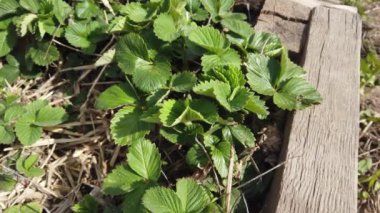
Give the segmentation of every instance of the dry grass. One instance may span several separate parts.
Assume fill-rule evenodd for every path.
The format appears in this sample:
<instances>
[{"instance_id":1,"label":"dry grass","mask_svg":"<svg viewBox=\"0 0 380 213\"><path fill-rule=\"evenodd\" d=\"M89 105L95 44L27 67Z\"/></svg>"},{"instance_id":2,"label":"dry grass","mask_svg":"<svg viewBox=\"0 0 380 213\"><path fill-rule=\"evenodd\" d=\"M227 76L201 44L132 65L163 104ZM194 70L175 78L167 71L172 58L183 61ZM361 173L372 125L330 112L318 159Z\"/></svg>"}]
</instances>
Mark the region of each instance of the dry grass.
<instances>
[{"instance_id":1,"label":"dry grass","mask_svg":"<svg viewBox=\"0 0 380 213\"><path fill-rule=\"evenodd\" d=\"M100 186L103 179L119 158L124 155L116 145L111 142L109 132L107 115L91 108L93 100L92 96L88 96L84 106L76 110L78 115L76 120L51 128L45 129L44 134L39 141L31 146L14 145L3 149L0 153L0 170L14 176L17 180L17 185L11 192L0 192L0 209L4 209L13 205L27 201L36 200L43 204L46 211L55 213L70 212L71 207L86 194L90 193L101 200ZM3 89L2 93L18 95L23 103L28 103L37 99L47 99L52 106L71 105L70 101L73 96L65 96L64 92L70 84L64 80L57 81L59 73L47 79L24 80L20 79L14 84ZM39 154L38 166L46 171L43 176L34 178L25 177L12 168L14 168L13 156L32 154ZM79 95L82 86L87 87L89 85L81 85L77 81L76 88ZM93 83L92 92L96 93L95 87ZM79 81L86 78L82 77Z\"/></svg>"}]
</instances>

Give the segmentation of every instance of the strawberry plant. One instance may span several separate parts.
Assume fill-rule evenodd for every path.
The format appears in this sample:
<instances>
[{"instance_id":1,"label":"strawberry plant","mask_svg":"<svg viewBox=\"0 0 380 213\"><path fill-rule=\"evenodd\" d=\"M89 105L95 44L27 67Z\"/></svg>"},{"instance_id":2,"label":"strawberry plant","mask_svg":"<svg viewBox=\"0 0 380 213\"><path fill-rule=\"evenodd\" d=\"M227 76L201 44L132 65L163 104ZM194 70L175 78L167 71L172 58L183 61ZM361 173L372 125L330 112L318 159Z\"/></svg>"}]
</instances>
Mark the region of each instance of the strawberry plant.
<instances>
[{"instance_id":1,"label":"strawberry plant","mask_svg":"<svg viewBox=\"0 0 380 213\"><path fill-rule=\"evenodd\" d=\"M230 212L240 207L244 194L242 188L253 165L251 158L257 148L254 124L267 121L273 113L283 110L300 110L321 102L321 97L314 87L304 78L305 71L289 59L287 49L283 47L279 38L268 33L255 31L248 22L245 14L233 12L234 0L172 0L122 1L101 0L101 4L91 0L70 1L56 0L0 0L0 57L4 56L3 65L0 69L0 86L5 86L14 82L20 77L31 77L55 72L68 79L79 77L68 72L101 69L98 78L116 80L120 82L107 88L98 96L94 105L98 111L107 110L111 113L110 131L113 142L128 149L125 162L115 167L103 181L102 190L104 194L114 197L114 205L99 204L97 200L88 195L73 207L74 212L98 211L103 208L109 211L140 212ZM64 108L50 106L47 102L38 100L27 104L9 103L5 100L0 106L0 136L3 144L12 144L16 138L24 145L32 145L41 136L43 128L59 124L67 118ZM34 165L36 158L32 155L21 159L18 166L21 173L37 176L41 173Z\"/></svg>"},{"instance_id":2,"label":"strawberry plant","mask_svg":"<svg viewBox=\"0 0 380 213\"><path fill-rule=\"evenodd\" d=\"M26 105L17 102L17 97L10 97L0 103L0 144L12 144L16 138L24 145L31 145L37 141L41 137L44 127L54 126L64 122L67 116L65 110L60 107L53 107L49 106L47 101L41 100L37 100Z\"/></svg>"}]
</instances>

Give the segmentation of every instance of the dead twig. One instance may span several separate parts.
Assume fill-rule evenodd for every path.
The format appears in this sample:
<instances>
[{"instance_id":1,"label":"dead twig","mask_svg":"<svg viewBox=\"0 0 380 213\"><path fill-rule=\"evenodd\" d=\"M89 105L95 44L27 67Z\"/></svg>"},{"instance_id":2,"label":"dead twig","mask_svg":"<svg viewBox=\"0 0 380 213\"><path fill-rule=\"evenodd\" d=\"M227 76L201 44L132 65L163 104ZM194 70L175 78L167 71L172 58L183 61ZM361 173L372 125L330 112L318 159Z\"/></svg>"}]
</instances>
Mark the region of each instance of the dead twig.
<instances>
[{"instance_id":1,"label":"dead twig","mask_svg":"<svg viewBox=\"0 0 380 213\"><path fill-rule=\"evenodd\" d=\"M233 180L234 159L235 153L234 146L232 145L231 144L230 152L229 167L227 179L226 194L225 193L226 199L226 205L225 207L226 213L229 213L231 210L231 195Z\"/></svg>"}]
</instances>

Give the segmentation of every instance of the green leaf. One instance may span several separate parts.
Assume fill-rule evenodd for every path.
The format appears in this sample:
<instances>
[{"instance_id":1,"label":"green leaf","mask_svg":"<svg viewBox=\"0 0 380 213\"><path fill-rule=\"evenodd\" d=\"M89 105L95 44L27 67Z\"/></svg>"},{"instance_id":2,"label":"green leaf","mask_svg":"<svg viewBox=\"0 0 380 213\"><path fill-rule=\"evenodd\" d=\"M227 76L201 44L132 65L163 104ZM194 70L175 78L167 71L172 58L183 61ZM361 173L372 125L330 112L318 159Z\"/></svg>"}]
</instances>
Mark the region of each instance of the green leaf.
<instances>
[{"instance_id":1,"label":"green leaf","mask_svg":"<svg viewBox=\"0 0 380 213\"><path fill-rule=\"evenodd\" d=\"M65 31L65 37L70 44L76 47L85 48L86 48L90 47L91 43L92 42L88 39L89 33L87 30L87 26L84 24L80 22L73 22L69 24Z\"/></svg>"},{"instance_id":2,"label":"green leaf","mask_svg":"<svg viewBox=\"0 0 380 213\"><path fill-rule=\"evenodd\" d=\"M85 195L81 201L73 206L72 208L73 212L78 213L94 213L98 212L99 205L95 199L90 195Z\"/></svg>"},{"instance_id":3,"label":"green leaf","mask_svg":"<svg viewBox=\"0 0 380 213\"><path fill-rule=\"evenodd\" d=\"M139 2L132 2L130 3L125 5L124 8L122 8L121 12L127 14L129 19L137 23L141 23L145 22L150 21L151 17L155 14L155 10L152 8L145 8L146 4L142 4Z\"/></svg>"},{"instance_id":4,"label":"green leaf","mask_svg":"<svg viewBox=\"0 0 380 213\"><path fill-rule=\"evenodd\" d=\"M44 170L40 168L32 167L34 168L31 168L25 172L25 175L28 177L38 177L44 175Z\"/></svg>"},{"instance_id":5,"label":"green leaf","mask_svg":"<svg viewBox=\"0 0 380 213\"><path fill-rule=\"evenodd\" d=\"M183 212L180 198L177 195L173 190L162 187L155 187L146 191L146 192L143 197L143 205L150 211L156 213L167 213L169 212L174 213L178 213Z\"/></svg>"},{"instance_id":6,"label":"green leaf","mask_svg":"<svg viewBox=\"0 0 380 213\"><path fill-rule=\"evenodd\" d=\"M197 79L194 73L188 72L180 72L182 73L178 73L172 76L171 83L171 87L174 91L181 92L186 92L191 91L193 87L196 83Z\"/></svg>"},{"instance_id":7,"label":"green leaf","mask_svg":"<svg viewBox=\"0 0 380 213\"><path fill-rule=\"evenodd\" d=\"M81 2L76 4L75 11L76 15L80 18L86 19L89 18L96 16L100 13L100 10L96 3L92 0L81 0Z\"/></svg>"},{"instance_id":8,"label":"green leaf","mask_svg":"<svg viewBox=\"0 0 380 213\"><path fill-rule=\"evenodd\" d=\"M221 105L226 109L231 112L239 111L239 110L243 109L247 102L249 98L249 93L246 88L238 87L231 91L230 85L223 83L220 84L217 84L214 88L214 93L216 98Z\"/></svg>"},{"instance_id":9,"label":"green leaf","mask_svg":"<svg viewBox=\"0 0 380 213\"><path fill-rule=\"evenodd\" d=\"M255 32L253 36L251 36L250 41L249 39L248 46L249 48L254 50L259 53L263 54L267 56L272 57L276 56L280 54L282 50L282 45L280 40L278 37L266 32Z\"/></svg>"},{"instance_id":10,"label":"green leaf","mask_svg":"<svg viewBox=\"0 0 380 213\"><path fill-rule=\"evenodd\" d=\"M216 97L214 93L214 87L217 85L221 84L224 86L230 87L229 86L229 85L218 80L211 80L209 81L203 81L198 84L194 87L193 86L193 91L197 94L206 96L214 98Z\"/></svg>"},{"instance_id":11,"label":"green leaf","mask_svg":"<svg viewBox=\"0 0 380 213\"><path fill-rule=\"evenodd\" d=\"M172 143L185 144L191 144L195 142L196 135L200 135L204 133L204 131L202 125L193 123L194 124L184 125L179 125L173 128L163 127L160 128L160 134L167 140Z\"/></svg>"},{"instance_id":12,"label":"green leaf","mask_svg":"<svg viewBox=\"0 0 380 213\"><path fill-rule=\"evenodd\" d=\"M229 128L234 138L235 138L242 144L249 147L253 147L255 144L256 139L250 129L243 125L237 124L239 125L230 126Z\"/></svg>"},{"instance_id":13,"label":"green leaf","mask_svg":"<svg viewBox=\"0 0 380 213\"><path fill-rule=\"evenodd\" d=\"M132 107L125 107L117 112L111 121L111 132L112 136L115 141L115 143L121 145L125 145L132 144L134 141L139 140L149 133L153 126L152 124L141 121L140 117L142 113L141 111Z\"/></svg>"},{"instance_id":14,"label":"green leaf","mask_svg":"<svg viewBox=\"0 0 380 213\"><path fill-rule=\"evenodd\" d=\"M250 54L248 57L247 67L248 71L247 75L248 83L253 90L260 94L273 96L276 91L274 87L275 82L279 74L280 68L280 64L275 60L270 58L263 55L255 54Z\"/></svg>"},{"instance_id":15,"label":"green leaf","mask_svg":"<svg viewBox=\"0 0 380 213\"><path fill-rule=\"evenodd\" d=\"M222 81L229 84L232 88L241 87L245 85L246 81L245 82L245 77L242 71L239 66L220 66L211 70L204 75L208 78L209 78L217 80Z\"/></svg>"},{"instance_id":16,"label":"green leaf","mask_svg":"<svg viewBox=\"0 0 380 213\"><path fill-rule=\"evenodd\" d=\"M63 27L62 29L59 25L58 28L55 24L55 23L52 18L47 18L49 19L39 19L38 22L38 29L40 33L42 39L47 32L48 34L56 37L61 37L63 34Z\"/></svg>"},{"instance_id":17,"label":"green leaf","mask_svg":"<svg viewBox=\"0 0 380 213\"><path fill-rule=\"evenodd\" d=\"M228 168L230 153L231 144L229 142L225 141L218 143L217 145L212 147L211 156L212 159L215 167L219 174L222 178L226 178L228 174Z\"/></svg>"},{"instance_id":18,"label":"green leaf","mask_svg":"<svg viewBox=\"0 0 380 213\"><path fill-rule=\"evenodd\" d=\"M306 72L305 72L303 68L295 64L289 59L287 50L284 47L281 56L281 67L279 75L277 79L276 80L276 85L279 85L284 82L292 78L302 78Z\"/></svg>"},{"instance_id":19,"label":"green leaf","mask_svg":"<svg viewBox=\"0 0 380 213\"><path fill-rule=\"evenodd\" d=\"M121 207L123 211L123 213L145 213L145 209L142 203L142 198L146 191L148 189L155 185L156 184L150 183L146 183L140 182L142 183L137 184L135 189L132 191L124 195L124 199L122 205L121 203Z\"/></svg>"},{"instance_id":20,"label":"green leaf","mask_svg":"<svg viewBox=\"0 0 380 213\"><path fill-rule=\"evenodd\" d=\"M161 89L154 91L151 95L146 98L147 104L148 106L152 106L157 105L163 101L170 93L170 90L166 89Z\"/></svg>"},{"instance_id":21,"label":"green leaf","mask_svg":"<svg viewBox=\"0 0 380 213\"><path fill-rule=\"evenodd\" d=\"M217 17L222 17L226 16L230 14L230 11L233 6L235 1L233 0L201 0L202 3L206 10L210 13L213 18L214 21L218 21L214 19Z\"/></svg>"},{"instance_id":22,"label":"green leaf","mask_svg":"<svg viewBox=\"0 0 380 213\"><path fill-rule=\"evenodd\" d=\"M197 9L199 10L193 11L192 15L191 13L191 18L195 21L204 21L208 19L209 15L209 14L205 9L201 8Z\"/></svg>"},{"instance_id":23,"label":"green leaf","mask_svg":"<svg viewBox=\"0 0 380 213\"><path fill-rule=\"evenodd\" d=\"M207 54L203 55L201 59L202 61L202 70L206 72L214 68L221 66L230 65L238 67L240 67L241 63L241 59L240 56L237 51L236 51L232 49L228 49L227 51L217 54Z\"/></svg>"},{"instance_id":24,"label":"green leaf","mask_svg":"<svg viewBox=\"0 0 380 213\"><path fill-rule=\"evenodd\" d=\"M371 158L367 158L367 159L360 160L358 164L358 168L359 174L364 174L368 172L372 167L372 160Z\"/></svg>"},{"instance_id":25,"label":"green leaf","mask_svg":"<svg viewBox=\"0 0 380 213\"><path fill-rule=\"evenodd\" d=\"M104 180L102 187L102 191L103 190L105 194L112 195L119 195L124 194L131 191L135 189L135 184L143 180L141 176L134 172L130 167L131 166L123 165L119 165L109 174L107 176Z\"/></svg>"},{"instance_id":26,"label":"green leaf","mask_svg":"<svg viewBox=\"0 0 380 213\"><path fill-rule=\"evenodd\" d=\"M250 93L243 87L237 87L232 90L229 84L218 80L212 80L210 81L202 82L194 87L193 91L197 94L203 95L214 98L226 109L231 112L237 111L243 109L247 103Z\"/></svg>"},{"instance_id":27,"label":"green leaf","mask_svg":"<svg viewBox=\"0 0 380 213\"><path fill-rule=\"evenodd\" d=\"M48 102L45 100L39 100L41 99L34 101L30 103L24 107L28 114L31 115L35 115L39 110L48 105ZM34 121L34 118L30 117L32 118L30 119Z\"/></svg>"},{"instance_id":28,"label":"green leaf","mask_svg":"<svg viewBox=\"0 0 380 213\"><path fill-rule=\"evenodd\" d=\"M41 176L44 174L44 170L40 168L34 166L38 161L38 155L31 155L27 156L22 156L17 159L16 164L16 168L19 172L24 174L28 177L36 177Z\"/></svg>"},{"instance_id":29,"label":"green leaf","mask_svg":"<svg viewBox=\"0 0 380 213\"><path fill-rule=\"evenodd\" d=\"M42 128L34 125L31 123L33 123L35 119L35 115L27 114L23 116L16 122L15 126L15 130L17 137L23 145L31 145L34 143L41 137L42 133Z\"/></svg>"},{"instance_id":30,"label":"green leaf","mask_svg":"<svg viewBox=\"0 0 380 213\"><path fill-rule=\"evenodd\" d=\"M212 17L216 17L219 13L219 1L217 0L201 0L202 4L206 10L210 13Z\"/></svg>"},{"instance_id":31,"label":"green leaf","mask_svg":"<svg viewBox=\"0 0 380 213\"><path fill-rule=\"evenodd\" d=\"M286 50L283 50L281 58L281 65L276 61L265 56L256 54L250 54L248 57L248 61L247 65L248 73L247 72L248 83L253 90L261 94L266 95L273 96L274 103L281 108L286 110L303 109L314 104L320 103L322 99L320 95L313 86L304 79L302 77L304 73L303 69L289 60Z\"/></svg>"},{"instance_id":32,"label":"green leaf","mask_svg":"<svg viewBox=\"0 0 380 213\"><path fill-rule=\"evenodd\" d=\"M20 205L15 205L6 209L4 212L5 213L42 213L43 209L43 208L39 203L35 202L32 202L28 203Z\"/></svg>"},{"instance_id":33,"label":"green leaf","mask_svg":"<svg viewBox=\"0 0 380 213\"><path fill-rule=\"evenodd\" d=\"M177 39L180 35L175 22L172 16L169 14L162 13L155 19L154 24L154 31L157 37L164 41L172 42L173 41Z\"/></svg>"},{"instance_id":34,"label":"green leaf","mask_svg":"<svg viewBox=\"0 0 380 213\"><path fill-rule=\"evenodd\" d=\"M256 113L259 119L265 119L269 114L268 107L266 107L265 103L266 102L262 100L261 101L259 97L252 94L251 94L245 106L243 107L247 110L251 112Z\"/></svg>"},{"instance_id":35,"label":"green leaf","mask_svg":"<svg viewBox=\"0 0 380 213\"><path fill-rule=\"evenodd\" d=\"M38 43L37 46L30 48L28 52L28 56L29 54L34 63L40 66L45 66L50 64L55 61L59 59L60 55L59 51L58 50L55 46L50 44L46 42L42 43Z\"/></svg>"},{"instance_id":36,"label":"green leaf","mask_svg":"<svg viewBox=\"0 0 380 213\"><path fill-rule=\"evenodd\" d=\"M194 43L211 52L211 53L215 53L218 54L224 52L230 45L228 41L217 29L210 27L199 27L191 32L189 35L189 40Z\"/></svg>"},{"instance_id":37,"label":"green leaf","mask_svg":"<svg viewBox=\"0 0 380 213\"><path fill-rule=\"evenodd\" d=\"M190 213L201 212L210 202L209 196L208 195L204 188L196 183L193 179L188 178L184 178L179 180L178 179L176 186L176 193L180 199L182 204L182 212L186 212Z\"/></svg>"},{"instance_id":38,"label":"green leaf","mask_svg":"<svg viewBox=\"0 0 380 213\"><path fill-rule=\"evenodd\" d=\"M96 67L101 66L102 66L110 64L113 60L115 53L115 49L113 48L108 50L95 62L94 66L95 65Z\"/></svg>"},{"instance_id":39,"label":"green leaf","mask_svg":"<svg viewBox=\"0 0 380 213\"><path fill-rule=\"evenodd\" d=\"M38 111L35 122L33 124L35 125L44 127L49 126L54 126L62 123L67 119L67 115L65 109L61 107L56 107L46 106L44 107Z\"/></svg>"},{"instance_id":40,"label":"green leaf","mask_svg":"<svg viewBox=\"0 0 380 213\"><path fill-rule=\"evenodd\" d=\"M126 17L122 16L116 16L110 23L108 28L108 32L111 33L115 32L119 32L123 30L126 24Z\"/></svg>"},{"instance_id":41,"label":"green leaf","mask_svg":"<svg viewBox=\"0 0 380 213\"><path fill-rule=\"evenodd\" d=\"M136 70L133 74L133 81L136 86L141 90L145 92L152 92L154 91L162 88L170 78L171 73L171 69L170 64L169 62L162 60L164 61L158 61L153 63L149 62L143 61L136 66Z\"/></svg>"},{"instance_id":42,"label":"green leaf","mask_svg":"<svg viewBox=\"0 0 380 213\"><path fill-rule=\"evenodd\" d=\"M6 16L6 15L10 14L15 13L20 6L18 2L15 0L0 0L0 17Z\"/></svg>"},{"instance_id":43,"label":"green leaf","mask_svg":"<svg viewBox=\"0 0 380 213\"><path fill-rule=\"evenodd\" d=\"M321 96L315 88L308 82L304 79L298 78L292 78L285 83L274 95L273 100L276 105L283 109L290 110L300 110L315 104L319 104L322 100Z\"/></svg>"},{"instance_id":44,"label":"green leaf","mask_svg":"<svg viewBox=\"0 0 380 213\"><path fill-rule=\"evenodd\" d=\"M188 11L192 12L197 10L200 9L201 4L200 0L186 0L187 3L186 8Z\"/></svg>"},{"instance_id":45,"label":"green leaf","mask_svg":"<svg viewBox=\"0 0 380 213\"><path fill-rule=\"evenodd\" d=\"M124 84L114 85L110 87L100 94L95 104L95 107L99 109L111 109L122 106L127 105L132 105L137 103L139 98L135 92L134 88L128 83L122 83Z\"/></svg>"},{"instance_id":46,"label":"green leaf","mask_svg":"<svg viewBox=\"0 0 380 213\"><path fill-rule=\"evenodd\" d=\"M161 128L160 129L160 135L164 137L167 140L172 143L176 143L175 144L180 142L179 139L179 138L181 134L181 132L174 129L174 128L163 127Z\"/></svg>"},{"instance_id":47,"label":"green leaf","mask_svg":"<svg viewBox=\"0 0 380 213\"><path fill-rule=\"evenodd\" d=\"M35 20L39 17L35 14L29 13L30 14L26 14L19 17L18 18L15 22L17 27L18 33L21 37L24 37L26 34L28 30L28 26Z\"/></svg>"},{"instance_id":48,"label":"green leaf","mask_svg":"<svg viewBox=\"0 0 380 213\"><path fill-rule=\"evenodd\" d=\"M0 85L4 85L6 81L9 85L10 84L14 83L17 79L19 75L20 71L18 67L11 65L7 64L0 68Z\"/></svg>"},{"instance_id":49,"label":"green leaf","mask_svg":"<svg viewBox=\"0 0 380 213\"><path fill-rule=\"evenodd\" d=\"M2 57L10 53L10 52L13 48L15 44L15 38L16 35L9 30L4 30L6 31L0 31L0 57Z\"/></svg>"},{"instance_id":50,"label":"green leaf","mask_svg":"<svg viewBox=\"0 0 380 213\"><path fill-rule=\"evenodd\" d=\"M0 192L7 192L13 190L17 183L17 181L13 179L14 178L10 175L4 174L0 174Z\"/></svg>"},{"instance_id":51,"label":"green leaf","mask_svg":"<svg viewBox=\"0 0 380 213\"><path fill-rule=\"evenodd\" d=\"M21 6L27 10L28 10L34 13L38 13L39 10L41 6L40 4L40 0L20 0L19 2Z\"/></svg>"},{"instance_id":52,"label":"green leaf","mask_svg":"<svg viewBox=\"0 0 380 213\"><path fill-rule=\"evenodd\" d=\"M1 125L0 126L0 144L11 144L13 143L15 139L15 135L12 129L8 127Z\"/></svg>"},{"instance_id":53,"label":"green leaf","mask_svg":"<svg viewBox=\"0 0 380 213\"><path fill-rule=\"evenodd\" d=\"M135 83L137 87L144 91L148 91L149 92L157 89L163 86L169 78L171 70L170 68L170 64L166 59L156 58L152 63L150 60L147 47L145 42L141 36L134 33L130 33L118 41L116 49L116 59L120 68L127 74L135 74L133 77Z\"/></svg>"},{"instance_id":54,"label":"green leaf","mask_svg":"<svg viewBox=\"0 0 380 213\"><path fill-rule=\"evenodd\" d=\"M192 117L192 113L193 115L195 114L199 115L201 119L202 120L207 123L211 124L215 123L218 119L219 115L218 114L218 110L214 103L209 101L205 99L194 99L190 102L189 109L189 114L186 116Z\"/></svg>"},{"instance_id":55,"label":"green leaf","mask_svg":"<svg viewBox=\"0 0 380 213\"><path fill-rule=\"evenodd\" d=\"M188 124L193 121L203 121L212 124L217 120L218 116L217 110L216 106L212 103L208 101L204 100L192 100L191 102L188 100L185 101L181 100L175 100L171 99L164 102L160 111L160 119L164 126L172 127L180 123Z\"/></svg>"},{"instance_id":56,"label":"green leaf","mask_svg":"<svg viewBox=\"0 0 380 213\"><path fill-rule=\"evenodd\" d=\"M186 161L188 165L195 167L202 167L206 166L209 161L207 156L201 147L197 144L194 144L189 150L186 155Z\"/></svg>"},{"instance_id":57,"label":"green leaf","mask_svg":"<svg viewBox=\"0 0 380 213\"><path fill-rule=\"evenodd\" d=\"M72 45L76 47L83 48L87 48L91 47L92 44L97 42L101 36L102 34L103 27L100 22L93 21L91 22L82 22L78 21L76 22L71 22L65 30L65 37L68 42Z\"/></svg>"},{"instance_id":58,"label":"green leaf","mask_svg":"<svg viewBox=\"0 0 380 213\"><path fill-rule=\"evenodd\" d=\"M148 49L144 40L141 36L135 33L129 33L121 38L117 43L116 52L116 57L125 55L126 54L130 54L136 57L140 58L144 60L149 61ZM118 58L122 59L122 56Z\"/></svg>"},{"instance_id":59,"label":"green leaf","mask_svg":"<svg viewBox=\"0 0 380 213\"><path fill-rule=\"evenodd\" d=\"M56 18L62 25L65 23L65 19L71 14L72 10L71 6L64 1L62 0L52 0L52 1L54 8L54 14Z\"/></svg>"},{"instance_id":60,"label":"green leaf","mask_svg":"<svg viewBox=\"0 0 380 213\"><path fill-rule=\"evenodd\" d=\"M160 176L161 172L161 161L160 154L157 148L153 143L148 140L143 139L141 140L137 140L133 143L129 149L129 153L127 155L128 163L131 168L138 174L147 180L157 181Z\"/></svg>"},{"instance_id":61,"label":"green leaf","mask_svg":"<svg viewBox=\"0 0 380 213\"><path fill-rule=\"evenodd\" d=\"M234 0L219 0L219 13L220 15L224 15L224 14L229 12L232 8L235 2Z\"/></svg>"},{"instance_id":62,"label":"green leaf","mask_svg":"<svg viewBox=\"0 0 380 213\"><path fill-rule=\"evenodd\" d=\"M23 107L19 104L9 107L5 112L4 115L4 122L9 124L13 122L18 118L23 115L23 114L25 111Z\"/></svg>"},{"instance_id":63,"label":"green leaf","mask_svg":"<svg viewBox=\"0 0 380 213\"><path fill-rule=\"evenodd\" d=\"M248 24L248 22L236 19L223 19L221 22L222 26L237 34L243 38L247 38L251 36L254 32L254 31L250 24Z\"/></svg>"},{"instance_id":64,"label":"green leaf","mask_svg":"<svg viewBox=\"0 0 380 213\"><path fill-rule=\"evenodd\" d=\"M28 155L30 156L26 157L22 163L23 165L23 169L26 170L30 170L38 161L38 155Z\"/></svg>"}]
</instances>

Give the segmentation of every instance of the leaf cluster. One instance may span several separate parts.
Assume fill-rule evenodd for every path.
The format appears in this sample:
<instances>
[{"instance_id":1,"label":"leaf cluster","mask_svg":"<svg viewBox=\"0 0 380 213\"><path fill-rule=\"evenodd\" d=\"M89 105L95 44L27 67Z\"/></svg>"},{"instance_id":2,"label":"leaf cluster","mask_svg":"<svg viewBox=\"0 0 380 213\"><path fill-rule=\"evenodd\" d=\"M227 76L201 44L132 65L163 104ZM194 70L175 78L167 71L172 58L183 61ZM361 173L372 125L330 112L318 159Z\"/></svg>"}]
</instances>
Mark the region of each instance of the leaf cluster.
<instances>
[{"instance_id":1,"label":"leaf cluster","mask_svg":"<svg viewBox=\"0 0 380 213\"><path fill-rule=\"evenodd\" d=\"M103 191L111 195L123 195L123 202L120 208L125 212L143 212L147 210L153 212L202 212L213 206L217 209L223 209L225 203L212 201L214 196L219 197L226 186L231 158L234 162L233 173L237 170L236 165L239 161L243 163L243 167L247 166L247 151L255 148L255 137L250 127L246 125L247 118L264 119L270 115L270 106L274 106L287 110L303 109L321 101L321 97L314 87L304 78L305 72L302 68L290 61L287 52L278 38L267 33L254 31L245 20L245 15L230 11L235 1L201 0L182 1L171 0L167 1L132 2L122 6L121 13L125 19L126 28L122 28L116 44L114 61L125 75L125 82L108 88L99 96L95 105L100 109L118 109L111 121L111 134L116 144L128 147L127 164L121 165L112 171L104 181ZM193 169L203 169L211 167L215 170L216 177L211 178L213 183L217 185L216 190L198 186L195 181L178 179L176 192L170 189L159 187L161 166L161 157L155 144L156 140L183 146L186 153L186 165ZM181 200L182 185L192 185L194 195L201 204ZM244 176L244 171L240 177L234 176L235 181Z\"/></svg>"},{"instance_id":2,"label":"leaf cluster","mask_svg":"<svg viewBox=\"0 0 380 213\"><path fill-rule=\"evenodd\" d=\"M93 0L68 1L60 0L0 0L0 57L4 57L4 65L0 70L0 86L14 82L18 77L45 68L60 69L74 64L81 65L78 56L91 64L91 69L102 67L116 70L117 80L123 80L120 84L112 85L100 94L95 104L97 109L116 111L111 120L110 131L115 144L128 147L127 162L118 166L104 179L103 192L113 196L119 196L123 199L118 208L125 212L221 212L229 201L223 195L228 189L227 179L232 179L233 190L239 195L239 190L235 188L243 178L256 144L251 122L267 119L273 111L303 109L321 102L321 97L314 87L304 78L305 71L291 61L279 38L268 33L255 31L247 21L246 14L233 12L234 0L163 0L129 1L125 3L104 0L101 4ZM46 127L57 125L67 119L64 108L49 106L47 102L39 100L24 105L17 102L4 100L0 105L0 143L11 144L17 138L23 145L30 145L36 142ZM176 191L162 186L168 166L161 154L168 145L176 146L182 153L180 161L190 172L207 171L205 177L196 181L190 178L175 177ZM72 208L76 212L97 211L96 202L89 196ZM31 156L19 161L19 169L26 174L35 168L31 163L35 158ZM67 72L77 68L66 68Z\"/></svg>"},{"instance_id":3,"label":"leaf cluster","mask_svg":"<svg viewBox=\"0 0 380 213\"><path fill-rule=\"evenodd\" d=\"M54 126L64 122L67 118L66 111L61 107L51 107L46 100L37 100L27 104L23 104L18 101L18 97L14 96L9 96L4 100L0 102L0 144L5 144L9 145L15 142L16 138L24 145L32 145L40 138L43 132L43 128Z\"/></svg>"}]
</instances>

